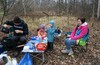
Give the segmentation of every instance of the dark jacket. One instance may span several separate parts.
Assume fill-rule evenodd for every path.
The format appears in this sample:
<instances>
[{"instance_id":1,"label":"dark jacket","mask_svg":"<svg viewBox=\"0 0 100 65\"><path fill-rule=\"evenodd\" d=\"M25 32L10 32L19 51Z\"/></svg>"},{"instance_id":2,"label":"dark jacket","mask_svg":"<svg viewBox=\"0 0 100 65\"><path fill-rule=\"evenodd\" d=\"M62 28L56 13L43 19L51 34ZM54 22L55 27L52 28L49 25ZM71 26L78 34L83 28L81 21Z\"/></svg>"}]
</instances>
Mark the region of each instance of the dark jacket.
<instances>
[{"instance_id":1,"label":"dark jacket","mask_svg":"<svg viewBox=\"0 0 100 65\"><path fill-rule=\"evenodd\" d=\"M28 27L26 23L22 20L21 19L21 23L18 25L14 24L14 22L12 21L7 21L3 24L5 24L9 25L13 27L13 31L15 36L19 36L28 35ZM24 32L22 33L16 33L15 30L22 30Z\"/></svg>"}]
</instances>

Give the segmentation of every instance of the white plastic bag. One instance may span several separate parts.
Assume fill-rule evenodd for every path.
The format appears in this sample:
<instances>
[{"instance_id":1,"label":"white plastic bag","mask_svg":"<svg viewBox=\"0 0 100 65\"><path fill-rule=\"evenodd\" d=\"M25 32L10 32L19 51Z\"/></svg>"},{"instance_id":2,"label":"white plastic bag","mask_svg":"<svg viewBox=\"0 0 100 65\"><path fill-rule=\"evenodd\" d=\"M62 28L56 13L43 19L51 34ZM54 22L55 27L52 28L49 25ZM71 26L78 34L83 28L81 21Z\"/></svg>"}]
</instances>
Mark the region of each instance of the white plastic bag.
<instances>
[{"instance_id":1,"label":"white plastic bag","mask_svg":"<svg viewBox=\"0 0 100 65\"><path fill-rule=\"evenodd\" d=\"M1 53L0 58L6 57L7 59L7 63L4 65L13 65L12 62L12 61L11 57L6 54L2 54Z\"/></svg>"},{"instance_id":2,"label":"white plastic bag","mask_svg":"<svg viewBox=\"0 0 100 65\"><path fill-rule=\"evenodd\" d=\"M14 65L18 65L16 58L12 58L12 64Z\"/></svg>"},{"instance_id":3,"label":"white plastic bag","mask_svg":"<svg viewBox=\"0 0 100 65\"><path fill-rule=\"evenodd\" d=\"M16 58L12 58L6 54L0 54L0 59L2 59L4 57L8 58L7 59L7 63L4 65L18 65Z\"/></svg>"}]
</instances>

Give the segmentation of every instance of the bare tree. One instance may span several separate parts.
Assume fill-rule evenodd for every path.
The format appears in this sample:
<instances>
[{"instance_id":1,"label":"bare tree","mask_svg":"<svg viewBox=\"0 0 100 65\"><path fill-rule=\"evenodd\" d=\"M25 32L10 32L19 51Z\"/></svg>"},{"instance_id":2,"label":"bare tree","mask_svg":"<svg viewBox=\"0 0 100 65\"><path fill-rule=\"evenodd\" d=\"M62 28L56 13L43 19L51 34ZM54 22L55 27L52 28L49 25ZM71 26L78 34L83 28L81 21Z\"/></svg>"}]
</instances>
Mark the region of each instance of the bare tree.
<instances>
[{"instance_id":1,"label":"bare tree","mask_svg":"<svg viewBox=\"0 0 100 65\"><path fill-rule=\"evenodd\" d=\"M43 11L44 12L50 15L68 15L68 16L72 15L76 16L91 17L92 15L93 19L97 14L97 17L100 17L100 12L99 14L100 6L100 1L98 0L0 0L0 6L2 6L2 9L4 12L2 19L3 20L5 15L11 14L12 15L23 15L25 16L31 14L32 16L37 15L42 15L40 14L42 11L43 16L44 15Z\"/></svg>"},{"instance_id":2,"label":"bare tree","mask_svg":"<svg viewBox=\"0 0 100 65\"><path fill-rule=\"evenodd\" d=\"M24 0L22 1L24 12L25 17L26 15L26 9L25 5Z\"/></svg>"},{"instance_id":3,"label":"bare tree","mask_svg":"<svg viewBox=\"0 0 100 65\"><path fill-rule=\"evenodd\" d=\"M98 0L98 4L97 13L97 18L99 18L100 16L100 0Z\"/></svg>"},{"instance_id":4,"label":"bare tree","mask_svg":"<svg viewBox=\"0 0 100 65\"><path fill-rule=\"evenodd\" d=\"M14 4L15 0L0 0L0 3L2 7L3 13L3 15L1 19L1 25L3 22L3 18L4 20L5 15L7 15L9 11Z\"/></svg>"},{"instance_id":5,"label":"bare tree","mask_svg":"<svg viewBox=\"0 0 100 65\"><path fill-rule=\"evenodd\" d=\"M4 17L6 13L6 8L7 4L6 0L0 0L0 2L2 5L3 12L3 16L1 20L1 24L2 24Z\"/></svg>"},{"instance_id":6,"label":"bare tree","mask_svg":"<svg viewBox=\"0 0 100 65\"><path fill-rule=\"evenodd\" d=\"M92 18L94 18L95 12L95 0L92 0L93 4L92 14Z\"/></svg>"}]
</instances>

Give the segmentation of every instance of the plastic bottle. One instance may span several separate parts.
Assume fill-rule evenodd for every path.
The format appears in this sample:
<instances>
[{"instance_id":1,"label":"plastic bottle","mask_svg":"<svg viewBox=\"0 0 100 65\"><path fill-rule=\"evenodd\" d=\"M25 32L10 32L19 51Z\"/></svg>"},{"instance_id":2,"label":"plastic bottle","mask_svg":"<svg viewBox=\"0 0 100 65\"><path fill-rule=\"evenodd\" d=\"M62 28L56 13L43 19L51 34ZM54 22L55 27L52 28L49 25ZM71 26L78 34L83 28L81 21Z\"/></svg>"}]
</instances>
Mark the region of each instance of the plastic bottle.
<instances>
[{"instance_id":1,"label":"plastic bottle","mask_svg":"<svg viewBox=\"0 0 100 65\"><path fill-rule=\"evenodd\" d=\"M43 43L45 43L46 45L47 41L47 37L45 37L43 41Z\"/></svg>"},{"instance_id":2,"label":"plastic bottle","mask_svg":"<svg viewBox=\"0 0 100 65\"><path fill-rule=\"evenodd\" d=\"M36 51L35 43L32 42L33 51Z\"/></svg>"},{"instance_id":3,"label":"plastic bottle","mask_svg":"<svg viewBox=\"0 0 100 65\"><path fill-rule=\"evenodd\" d=\"M42 39L39 37L37 37L37 41L40 42L42 42Z\"/></svg>"},{"instance_id":4,"label":"plastic bottle","mask_svg":"<svg viewBox=\"0 0 100 65\"><path fill-rule=\"evenodd\" d=\"M3 51L5 52L1 53L2 54L7 54L8 51Z\"/></svg>"},{"instance_id":5,"label":"plastic bottle","mask_svg":"<svg viewBox=\"0 0 100 65\"><path fill-rule=\"evenodd\" d=\"M3 45L0 45L0 53L2 53L2 49Z\"/></svg>"}]
</instances>

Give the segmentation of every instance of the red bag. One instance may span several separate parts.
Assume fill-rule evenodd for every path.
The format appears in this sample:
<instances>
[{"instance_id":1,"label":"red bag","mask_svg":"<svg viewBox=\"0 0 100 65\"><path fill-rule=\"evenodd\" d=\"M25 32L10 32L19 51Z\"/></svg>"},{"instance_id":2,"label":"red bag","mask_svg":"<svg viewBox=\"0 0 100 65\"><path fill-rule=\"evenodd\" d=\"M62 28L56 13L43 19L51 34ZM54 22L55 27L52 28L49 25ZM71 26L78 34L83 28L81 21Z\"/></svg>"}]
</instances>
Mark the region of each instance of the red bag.
<instances>
[{"instance_id":1,"label":"red bag","mask_svg":"<svg viewBox=\"0 0 100 65\"><path fill-rule=\"evenodd\" d=\"M40 43L36 45L37 50L40 51L45 51L46 49L46 44L42 43Z\"/></svg>"}]
</instances>

